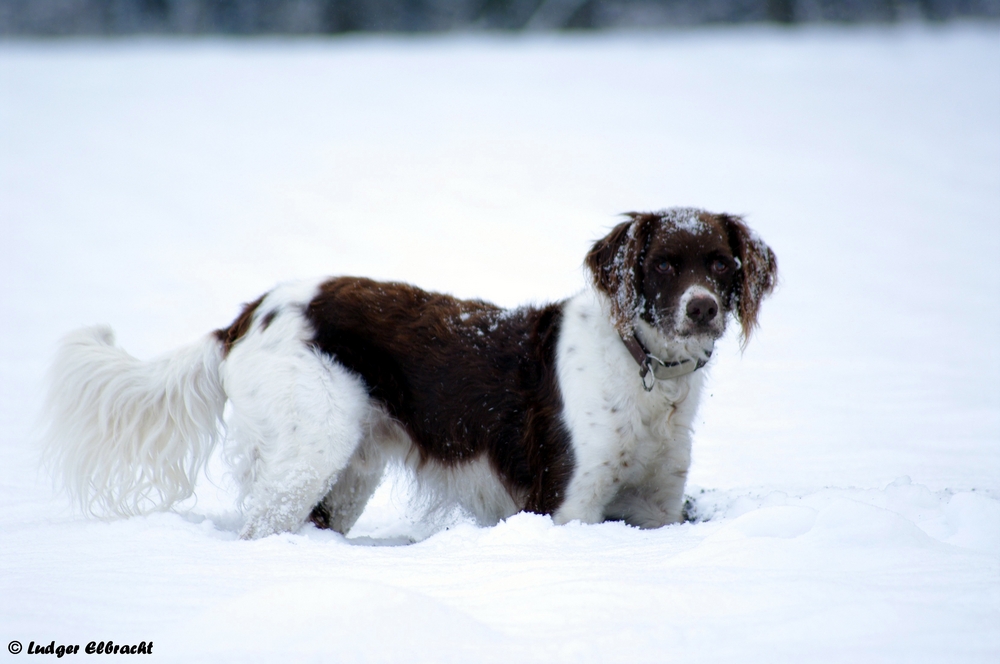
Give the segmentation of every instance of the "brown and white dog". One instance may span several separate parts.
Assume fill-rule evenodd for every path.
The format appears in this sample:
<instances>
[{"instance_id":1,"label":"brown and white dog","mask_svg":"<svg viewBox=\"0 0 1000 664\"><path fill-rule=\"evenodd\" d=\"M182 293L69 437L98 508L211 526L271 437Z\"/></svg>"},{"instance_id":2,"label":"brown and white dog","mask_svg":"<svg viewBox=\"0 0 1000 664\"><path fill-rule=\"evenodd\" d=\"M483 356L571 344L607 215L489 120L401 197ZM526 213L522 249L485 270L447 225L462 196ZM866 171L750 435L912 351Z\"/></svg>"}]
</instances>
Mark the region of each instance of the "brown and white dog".
<instances>
[{"instance_id":1,"label":"brown and white dog","mask_svg":"<svg viewBox=\"0 0 1000 664\"><path fill-rule=\"evenodd\" d=\"M551 305L505 310L479 300L466 301L401 284L346 277L280 286L248 305L233 324L162 358L142 363L116 346L108 327L85 328L65 338L49 377L47 446L67 490L92 514L126 516L165 508L193 494L194 482L218 439L226 437L225 452L239 483L246 521L240 536L252 539L299 528L308 521L346 534L360 515L391 461L399 460L414 472L420 487L447 503L459 505L485 525L524 510L551 515L556 523L619 520L644 528L679 522L691 450L691 430L708 361L731 312L741 324L744 344L756 324L759 304L777 280L775 255L738 217L682 207L653 213L632 213L594 246L585 259L593 283L577 296ZM222 421L226 401L232 405L226 429Z\"/></svg>"}]
</instances>

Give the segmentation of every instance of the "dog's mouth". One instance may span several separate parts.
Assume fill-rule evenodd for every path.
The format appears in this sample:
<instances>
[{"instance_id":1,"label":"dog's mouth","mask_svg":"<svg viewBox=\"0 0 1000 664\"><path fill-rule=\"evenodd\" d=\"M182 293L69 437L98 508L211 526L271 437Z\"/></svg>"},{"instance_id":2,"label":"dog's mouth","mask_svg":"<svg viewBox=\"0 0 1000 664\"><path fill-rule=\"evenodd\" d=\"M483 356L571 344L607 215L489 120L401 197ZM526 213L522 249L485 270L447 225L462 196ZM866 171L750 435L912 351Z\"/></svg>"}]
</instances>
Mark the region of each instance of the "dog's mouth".
<instances>
[{"instance_id":1,"label":"dog's mouth","mask_svg":"<svg viewBox=\"0 0 1000 664\"><path fill-rule=\"evenodd\" d=\"M695 361L702 365L710 359L714 351L714 346L719 336L713 333L686 334L678 334L674 331L666 333L650 325L645 321L639 320L636 332L649 352L666 364L683 363L689 361Z\"/></svg>"},{"instance_id":2,"label":"dog's mouth","mask_svg":"<svg viewBox=\"0 0 1000 664\"><path fill-rule=\"evenodd\" d=\"M705 335L684 337L676 339L674 343L680 345L683 349L681 352L692 359L702 362L707 362L713 354L716 337Z\"/></svg>"}]
</instances>

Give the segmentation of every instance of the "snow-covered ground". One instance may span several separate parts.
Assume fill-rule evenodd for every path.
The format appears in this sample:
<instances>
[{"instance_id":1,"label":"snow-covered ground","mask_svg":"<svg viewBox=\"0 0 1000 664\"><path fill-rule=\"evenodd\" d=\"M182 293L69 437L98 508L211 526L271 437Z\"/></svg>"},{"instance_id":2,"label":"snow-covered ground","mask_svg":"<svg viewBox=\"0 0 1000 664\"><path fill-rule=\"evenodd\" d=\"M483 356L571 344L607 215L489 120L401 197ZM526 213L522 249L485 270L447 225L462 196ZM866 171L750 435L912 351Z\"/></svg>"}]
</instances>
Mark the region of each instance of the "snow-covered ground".
<instances>
[{"instance_id":1,"label":"snow-covered ground","mask_svg":"<svg viewBox=\"0 0 1000 664\"><path fill-rule=\"evenodd\" d=\"M997 662L1000 654L1000 38L995 25L938 28L776 31L752 29L655 34L542 37L357 38L308 41L0 42L0 641L153 643L162 661L625 662ZM106 524L76 516L37 470L33 438L45 366L58 337L79 325L110 322L129 351L148 358L230 322L241 303L288 278L337 273L389 278L508 305L563 297L582 287L582 254L624 211L672 204L743 213L778 254L783 284L763 308L761 331L742 356L733 337L718 351L696 434L690 492L699 521L648 532L618 524L553 526L547 517L523 514L488 529L458 517L428 521L406 504L404 483L386 483L349 539L313 529L252 542L236 540L239 518L218 463L186 509Z\"/></svg>"}]
</instances>

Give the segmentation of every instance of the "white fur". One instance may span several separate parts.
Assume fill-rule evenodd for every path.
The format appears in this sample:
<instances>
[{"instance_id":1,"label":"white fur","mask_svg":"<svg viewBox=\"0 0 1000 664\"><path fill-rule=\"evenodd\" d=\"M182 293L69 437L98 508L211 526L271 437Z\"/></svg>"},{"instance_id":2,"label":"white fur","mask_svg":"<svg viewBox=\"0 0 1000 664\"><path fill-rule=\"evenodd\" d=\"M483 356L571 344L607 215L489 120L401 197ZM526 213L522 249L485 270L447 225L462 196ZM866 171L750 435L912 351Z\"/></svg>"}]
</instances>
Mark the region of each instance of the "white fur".
<instances>
[{"instance_id":1,"label":"white fur","mask_svg":"<svg viewBox=\"0 0 1000 664\"><path fill-rule=\"evenodd\" d=\"M557 349L558 379L564 402L564 419L569 430L576 464L565 501L553 516L557 524L575 520L593 524L608 518L625 518L635 526L655 527L681 520L684 483L690 462L691 428L703 379L702 371L655 383L650 393L645 391L639 378L639 369L610 322L610 304L605 295L590 289L567 302Z\"/></svg>"},{"instance_id":2,"label":"white fur","mask_svg":"<svg viewBox=\"0 0 1000 664\"><path fill-rule=\"evenodd\" d=\"M195 480L218 439L225 398L217 373L222 351L213 336L148 362L141 362L114 345L113 331L103 325L82 329L65 336L47 379L50 387L44 413L46 425L44 438L46 458L65 488L87 513L128 516L165 508L192 495Z\"/></svg>"},{"instance_id":3,"label":"white fur","mask_svg":"<svg viewBox=\"0 0 1000 664\"><path fill-rule=\"evenodd\" d=\"M299 313L281 312L266 329L261 331L259 312L246 336L233 348L221 368L222 383L232 405L232 437L227 453L237 470L248 519L241 536L251 538L296 529L306 520L312 507L325 495L364 437L363 425L369 409L367 390L359 378L308 344L309 330ZM280 290L263 301L257 311L266 313L280 297Z\"/></svg>"}]
</instances>

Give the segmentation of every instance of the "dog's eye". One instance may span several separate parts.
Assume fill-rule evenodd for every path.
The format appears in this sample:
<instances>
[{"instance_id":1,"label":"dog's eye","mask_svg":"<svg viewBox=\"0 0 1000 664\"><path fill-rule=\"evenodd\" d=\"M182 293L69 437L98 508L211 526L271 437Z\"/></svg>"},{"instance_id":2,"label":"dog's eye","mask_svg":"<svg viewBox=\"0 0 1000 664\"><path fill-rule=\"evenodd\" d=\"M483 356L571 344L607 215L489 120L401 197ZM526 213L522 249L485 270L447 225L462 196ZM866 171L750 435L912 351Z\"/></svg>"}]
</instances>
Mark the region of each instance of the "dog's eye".
<instances>
[{"instance_id":1,"label":"dog's eye","mask_svg":"<svg viewBox=\"0 0 1000 664\"><path fill-rule=\"evenodd\" d=\"M719 275L723 275L727 273L731 268L729 263L720 258L716 258L710 263L710 267L713 272Z\"/></svg>"},{"instance_id":2,"label":"dog's eye","mask_svg":"<svg viewBox=\"0 0 1000 664\"><path fill-rule=\"evenodd\" d=\"M656 264L656 268L658 272L665 274L672 274L674 271L674 266L669 260L663 259Z\"/></svg>"}]
</instances>

